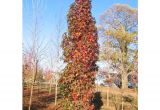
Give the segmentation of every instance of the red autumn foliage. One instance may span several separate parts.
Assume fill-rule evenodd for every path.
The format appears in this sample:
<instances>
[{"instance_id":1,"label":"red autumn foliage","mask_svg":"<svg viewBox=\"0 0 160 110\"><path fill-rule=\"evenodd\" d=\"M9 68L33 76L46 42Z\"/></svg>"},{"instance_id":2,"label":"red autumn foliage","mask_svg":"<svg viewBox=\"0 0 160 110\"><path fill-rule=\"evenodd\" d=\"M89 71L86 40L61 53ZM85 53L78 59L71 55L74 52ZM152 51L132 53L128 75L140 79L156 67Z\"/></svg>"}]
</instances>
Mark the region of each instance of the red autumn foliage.
<instances>
[{"instance_id":1,"label":"red autumn foliage","mask_svg":"<svg viewBox=\"0 0 160 110\"><path fill-rule=\"evenodd\" d=\"M99 48L97 40L98 38L96 25L95 27L95 21L91 14L91 1L89 0L75 0L75 1L71 6L68 15L67 14L68 20L68 33L63 34L63 38L62 47L64 51L63 56L64 54L64 60L67 64L67 65L64 70L63 76L61 77L60 82L61 92L66 100L64 101L68 103L69 104L74 102L73 106L74 110L76 110L80 108L83 110L93 110L94 106L92 102L94 94L95 80L95 76L97 72L98 68L96 64L96 62L98 59L98 55L99 53L98 48ZM67 106L67 109L71 107Z\"/></svg>"}]
</instances>

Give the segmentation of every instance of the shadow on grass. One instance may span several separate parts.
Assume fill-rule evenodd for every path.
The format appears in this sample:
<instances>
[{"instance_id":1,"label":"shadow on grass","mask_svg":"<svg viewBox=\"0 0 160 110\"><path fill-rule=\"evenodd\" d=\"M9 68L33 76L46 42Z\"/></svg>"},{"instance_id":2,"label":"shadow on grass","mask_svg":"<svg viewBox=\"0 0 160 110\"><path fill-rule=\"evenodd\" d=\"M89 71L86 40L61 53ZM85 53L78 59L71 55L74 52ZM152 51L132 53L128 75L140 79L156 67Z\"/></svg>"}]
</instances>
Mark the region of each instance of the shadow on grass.
<instances>
[{"instance_id":1,"label":"shadow on grass","mask_svg":"<svg viewBox=\"0 0 160 110\"><path fill-rule=\"evenodd\" d=\"M100 110L103 105L102 99L101 92L96 92L94 95L93 104L94 102L95 110Z\"/></svg>"}]
</instances>

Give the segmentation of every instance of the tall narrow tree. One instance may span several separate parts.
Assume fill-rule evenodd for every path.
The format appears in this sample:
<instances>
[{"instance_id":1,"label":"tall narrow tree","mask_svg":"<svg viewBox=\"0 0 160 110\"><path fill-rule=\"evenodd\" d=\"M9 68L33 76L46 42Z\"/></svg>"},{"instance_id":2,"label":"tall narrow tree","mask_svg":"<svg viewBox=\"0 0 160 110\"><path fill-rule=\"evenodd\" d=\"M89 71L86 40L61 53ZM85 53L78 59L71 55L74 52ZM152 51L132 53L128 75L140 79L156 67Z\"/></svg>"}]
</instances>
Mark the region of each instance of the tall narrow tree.
<instances>
[{"instance_id":1,"label":"tall narrow tree","mask_svg":"<svg viewBox=\"0 0 160 110\"><path fill-rule=\"evenodd\" d=\"M75 1L71 6L67 18L68 16L68 33L65 33L63 37L62 47L64 51L64 60L67 64L62 77L60 81L61 92L66 100L65 101L64 105L65 109L69 108L75 110L92 110L94 109L93 100L94 94L95 80L95 76L98 69L96 62L98 59L98 52L99 54L98 48L99 48L97 40L98 38L97 33L97 29L95 25L95 19L92 17L91 12L91 1L89 0L75 0Z\"/></svg>"}]
</instances>

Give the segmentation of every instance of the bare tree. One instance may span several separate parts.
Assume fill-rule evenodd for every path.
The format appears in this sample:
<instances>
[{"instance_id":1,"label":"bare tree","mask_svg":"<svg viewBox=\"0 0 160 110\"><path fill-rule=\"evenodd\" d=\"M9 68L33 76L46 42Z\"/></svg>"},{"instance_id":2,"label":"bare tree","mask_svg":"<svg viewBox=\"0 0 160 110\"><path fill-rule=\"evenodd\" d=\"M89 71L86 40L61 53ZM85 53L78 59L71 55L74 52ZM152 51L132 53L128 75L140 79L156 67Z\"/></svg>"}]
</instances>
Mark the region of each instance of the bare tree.
<instances>
[{"instance_id":1,"label":"bare tree","mask_svg":"<svg viewBox=\"0 0 160 110\"><path fill-rule=\"evenodd\" d=\"M60 79L60 74L63 68L64 63L63 62L61 56L62 58L62 50L60 46L61 45L62 35L64 27L64 23L62 18L61 11L60 13L57 17L55 14L56 27L54 35L55 34L54 36L51 36L50 44L50 48L48 54L49 54L48 57L49 65L52 71L53 71L53 75L52 80L50 84L50 92L51 90L52 83L56 84L55 85L55 106L57 102L58 82L59 77Z\"/></svg>"},{"instance_id":2,"label":"bare tree","mask_svg":"<svg viewBox=\"0 0 160 110\"><path fill-rule=\"evenodd\" d=\"M32 0L31 4L33 5L31 7L32 11L32 15L31 13L32 20L31 18L32 24L30 28L31 36L28 36L30 39L31 40L29 44L26 43L27 41L25 42L27 45L25 48L24 46L25 50L23 51L29 55L29 62L32 69L31 70L32 75L31 88L30 92L29 105L28 110L32 109L31 108L33 93L34 86L36 79L36 78L38 71L39 66L41 62L45 57L45 55L46 49L48 45L47 41L45 44L44 41L46 40L42 39L42 40L40 39L41 33L40 35L41 31L40 26L41 28L40 20L42 16L42 12L44 7L44 5L43 1L39 0Z\"/></svg>"}]
</instances>

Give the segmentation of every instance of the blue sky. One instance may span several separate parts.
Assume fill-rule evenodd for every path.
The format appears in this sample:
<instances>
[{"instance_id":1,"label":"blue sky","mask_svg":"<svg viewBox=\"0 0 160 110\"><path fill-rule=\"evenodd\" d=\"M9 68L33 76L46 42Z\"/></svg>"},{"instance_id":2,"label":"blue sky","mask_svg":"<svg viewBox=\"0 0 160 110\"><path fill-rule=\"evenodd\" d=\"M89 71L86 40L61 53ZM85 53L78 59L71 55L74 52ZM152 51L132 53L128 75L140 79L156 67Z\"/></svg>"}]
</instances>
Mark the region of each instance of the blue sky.
<instances>
[{"instance_id":1,"label":"blue sky","mask_svg":"<svg viewBox=\"0 0 160 110\"><path fill-rule=\"evenodd\" d=\"M54 33L56 21L58 18L58 16L61 16L63 18L64 30L65 32L67 25L66 19L67 19L66 15L68 11L70 6L74 1L75 0L41 0L44 2L42 4L46 7L42 9L43 14L42 16L43 16L40 20L41 23L43 28L41 29L45 35L47 37ZM117 3L128 4L132 7L136 7L137 9L137 0L92 0L92 14L96 19L97 24L98 24L100 15L102 13L107 9L112 6L112 5ZM31 23L32 10L31 5L31 1L33 0L23 0L23 37L25 37L25 40L30 34L30 32L28 28L30 27Z\"/></svg>"},{"instance_id":2,"label":"blue sky","mask_svg":"<svg viewBox=\"0 0 160 110\"><path fill-rule=\"evenodd\" d=\"M62 32L63 34L67 29L67 14L71 4L75 1L73 0L41 0L41 6L43 6L40 11L41 11L40 15L42 15L37 19L39 19L40 29L40 36L48 40L51 38L55 40L57 36L55 31L56 29L56 25L59 18L63 19L61 20L63 25ZM120 3L121 4L127 4L131 6L132 7L137 8L137 0L92 0L92 13L93 17L95 17L97 24L99 23L99 19L101 14L107 9L109 8L114 4ZM23 0L23 43L26 44L28 43L26 42L30 42L31 33L32 17L32 0Z\"/></svg>"}]
</instances>

